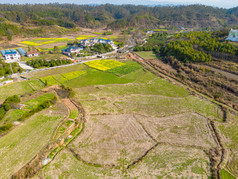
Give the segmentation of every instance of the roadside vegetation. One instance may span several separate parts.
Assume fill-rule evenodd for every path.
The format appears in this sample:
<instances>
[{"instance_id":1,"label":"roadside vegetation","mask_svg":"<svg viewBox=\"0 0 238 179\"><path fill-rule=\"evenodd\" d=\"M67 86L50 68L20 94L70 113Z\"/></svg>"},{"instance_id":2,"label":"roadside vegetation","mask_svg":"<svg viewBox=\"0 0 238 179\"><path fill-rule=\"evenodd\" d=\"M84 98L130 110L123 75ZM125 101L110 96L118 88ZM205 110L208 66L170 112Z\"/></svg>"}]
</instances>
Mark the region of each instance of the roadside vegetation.
<instances>
[{"instance_id":1,"label":"roadside vegetation","mask_svg":"<svg viewBox=\"0 0 238 179\"><path fill-rule=\"evenodd\" d=\"M69 64L73 63L72 62L71 60L49 60L51 61L46 60L38 59L40 60L36 59L32 59L32 60L27 61L27 65L32 66L34 68L50 67L59 66Z\"/></svg>"},{"instance_id":2,"label":"roadside vegetation","mask_svg":"<svg viewBox=\"0 0 238 179\"><path fill-rule=\"evenodd\" d=\"M18 72L20 73L24 71L19 65L19 64L15 62L10 64L9 63L5 63L1 58L0 63L0 76L6 76L10 75L14 73L18 73Z\"/></svg>"}]
</instances>

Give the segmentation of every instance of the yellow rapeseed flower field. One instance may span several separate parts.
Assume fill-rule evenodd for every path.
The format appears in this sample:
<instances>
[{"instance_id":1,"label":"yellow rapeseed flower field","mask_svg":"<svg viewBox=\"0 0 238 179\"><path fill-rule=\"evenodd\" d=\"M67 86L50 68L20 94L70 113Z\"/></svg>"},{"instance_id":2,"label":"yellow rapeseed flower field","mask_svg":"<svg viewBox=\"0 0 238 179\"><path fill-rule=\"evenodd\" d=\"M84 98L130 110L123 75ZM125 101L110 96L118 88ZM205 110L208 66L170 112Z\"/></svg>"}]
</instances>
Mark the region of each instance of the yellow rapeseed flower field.
<instances>
[{"instance_id":1,"label":"yellow rapeseed flower field","mask_svg":"<svg viewBox=\"0 0 238 179\"><path fill-rule=\"evenodd\" d=\"M106 59L102 60L96 60L84 63L87 65L92 68L98 69L99 70L104 71L117 67L125 65L124 63L119 62L112 59Z\"/></svg>"}]
</instances>

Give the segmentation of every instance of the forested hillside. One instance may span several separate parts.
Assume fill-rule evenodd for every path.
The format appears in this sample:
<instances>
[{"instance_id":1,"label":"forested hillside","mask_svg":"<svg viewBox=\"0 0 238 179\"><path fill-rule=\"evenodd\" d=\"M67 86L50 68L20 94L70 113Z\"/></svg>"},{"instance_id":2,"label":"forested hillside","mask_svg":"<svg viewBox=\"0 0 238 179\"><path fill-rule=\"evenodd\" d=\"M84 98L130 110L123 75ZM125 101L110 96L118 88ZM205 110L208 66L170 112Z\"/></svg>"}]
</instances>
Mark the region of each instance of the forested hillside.
<instances>
[{"instance_id":1,"label":"forested hillside","mask_svg":"<svg viewBox=\"0 0 238 179\"><path fill-rule=\"evenodd\" d=\"M46 4L44 5L40 4L32 5L28 4L24 5L18 5L2 4L0 7L0 17L15 22L22 24L47 25L57 25L68 28L73 28L77 25L80 26L93 28L106 26L113 29L128 27L135 27L148 28L159 26L157 25L194 27L193 26L203 27L207 26L216 27L232 24L237 22L237 11L235 8L227 11L226 9L214 8L209 6L199 5L180 6L156 7L139 6L129 5L122 5L118 6L109 4L96 6L68 4Z\"/></svg>"}]
</instances>

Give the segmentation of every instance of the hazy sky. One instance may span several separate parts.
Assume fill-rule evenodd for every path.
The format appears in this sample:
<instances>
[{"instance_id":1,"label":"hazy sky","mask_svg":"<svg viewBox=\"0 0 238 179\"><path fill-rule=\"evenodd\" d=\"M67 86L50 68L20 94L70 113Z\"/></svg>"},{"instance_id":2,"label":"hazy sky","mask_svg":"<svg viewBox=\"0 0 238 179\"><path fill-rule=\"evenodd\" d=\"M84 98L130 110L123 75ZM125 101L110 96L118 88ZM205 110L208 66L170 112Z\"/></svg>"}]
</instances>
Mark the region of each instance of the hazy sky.
<instances>
[{"instance_id":1,"label":"hazy sky","mask_svg":"<svg viewBox=\"0 0 238 179\"><path fill-rule=\"evenodd\" d=\"M127 4L146 5L156 5L177 4L186 4L184 5L191 4L201 4L208 5L225 8L230 8L238 6L238 0L72 0L74 1L70 0L10 0L12 1L6 0L0 0L0 3L17 3L21 4L26 3L52 3L56 2L61 3L66 3L85 4L103 4L107 3L116 4Z\"/></svg>"}]
</instances>

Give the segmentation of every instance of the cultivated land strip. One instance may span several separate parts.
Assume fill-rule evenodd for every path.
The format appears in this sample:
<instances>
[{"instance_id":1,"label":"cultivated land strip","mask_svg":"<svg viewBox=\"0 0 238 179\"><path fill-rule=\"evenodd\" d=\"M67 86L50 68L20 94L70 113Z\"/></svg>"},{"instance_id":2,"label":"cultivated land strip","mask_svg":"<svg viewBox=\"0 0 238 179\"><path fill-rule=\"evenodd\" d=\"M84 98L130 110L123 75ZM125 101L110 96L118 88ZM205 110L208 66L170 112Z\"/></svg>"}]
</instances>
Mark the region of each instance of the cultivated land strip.
<instances>
[{"instance_id":1,"label":"cultivated land strip","mask_svg":"<svg viewBox=\"0 0 238 179\"><path fill-rule=\"evenodd\" d=\"M69 98L69 100L71 104L65 103L63 100L63 103L67 106L68 112L67 116L64 118L55 130L52 136L52 141L49 142L34 158L19 170L12 175L11 178L21 178L21 179L25 178L29 178L34 176L37 172L41 170L44 165L43 166L43 161L48 157L52 150L56 149L57 147L61 146L66 147L64 146L69 145L63 140L53 140L53 138L57 135L57 131L62 124L69 119L70 112L70 108L69 105L73 105L77 108L78 112L78 116L76 120L78 121L78 125L74 125L74 128L69 129L65 132L63 136L69 135L70 131L74 131L78 126L80 129L79 131L83 130L83 125L85 121L84 116L85 116L84 111L84 110L81 105L73 100L74 99ZM57 95L57 90L54 89L58 99L60 99L58 93ZM57 153L53 156L53 158L48 162L52 161ZM50 89L52 89L52 87L45 89L46 91ZM74 138L76 137L75 135Z\"/></svg>"}]
</instances>

